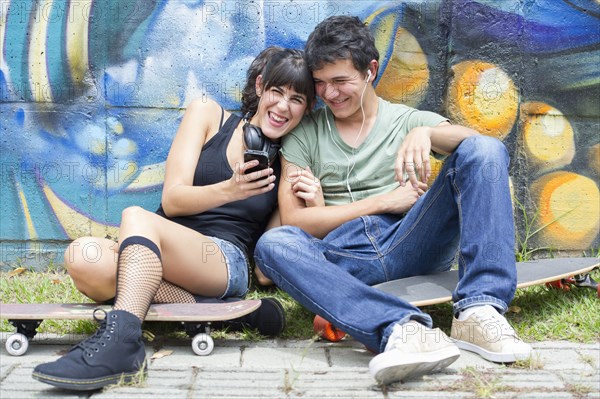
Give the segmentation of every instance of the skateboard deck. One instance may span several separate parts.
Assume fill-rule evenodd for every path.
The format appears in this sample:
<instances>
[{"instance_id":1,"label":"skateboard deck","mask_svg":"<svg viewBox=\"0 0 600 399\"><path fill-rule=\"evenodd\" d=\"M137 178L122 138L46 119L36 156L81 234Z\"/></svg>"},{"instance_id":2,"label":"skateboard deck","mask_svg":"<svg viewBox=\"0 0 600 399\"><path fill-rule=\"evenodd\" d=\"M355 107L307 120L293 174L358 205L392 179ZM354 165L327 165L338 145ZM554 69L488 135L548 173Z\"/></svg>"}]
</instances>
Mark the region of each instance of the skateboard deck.
<instances>
[{"instance_id":1,"label":"skateboard deck","mask_svg":"<svg viewBox=\"0 0 600 399\"><path fill-rule=\"evenodd\" d=\"M405 300L416 306L426 306L452 301L452 293L456 287L458 280L458 269L444 272L428 275L410 277L386 282L373 286L376 288ZM600 266L599 258L556 258L522 262L517 262L517 288L521 288L548 283L587 273ZM594 288L598 289L597 282Z\"/></svg>"},{"instance_id":2,"label":"skateboard deck","mask_svg":"<svg viewBox=\"0 0 600 399\"><path fill-rule=\"evenodd\" d=\"M548 283L560 288L563 284L589 287L595 289L600 297L600 289L598 284L589 276L589 272L600 267L600 260L596 258L557 258L522 262L517 262L517 288L521 288ZM458 269L434 274L410 277L386 282L373 286L376 288L405 300L418 307L432 305L451 301L453 292L458 282ZM313 324L315 332L322 338L334 342L341 340L346 334L318 315L314 319ZM570 278L576 276L574 280Z\"/></svg>"},{"instance_id":3,"label":"skateboard deck","mask_svg":"<svg viewBox=\"0 0 600 399\"><path fill-rule=\"evenodd\" d=\"M259 308L261 304L261 300L242 300L234 302L183 304L152 304L144 321L182 322L186 327L188 335L193 336L192 343L192 349L198 355L209 355L214 347L214 342L210 334L210 326L212 322L233 320L248 314ZM37 328L43 320L94 320L94 309L101 309L107 312L111 310L111 306L92 303L50 304L16 304L0 303L0 319L7 319L17 328L17 332L8 337L5 346L8 353L15 356L23 355L27 350L29 345L29 340L35 336Z\"/></svg>"}]
</instances>

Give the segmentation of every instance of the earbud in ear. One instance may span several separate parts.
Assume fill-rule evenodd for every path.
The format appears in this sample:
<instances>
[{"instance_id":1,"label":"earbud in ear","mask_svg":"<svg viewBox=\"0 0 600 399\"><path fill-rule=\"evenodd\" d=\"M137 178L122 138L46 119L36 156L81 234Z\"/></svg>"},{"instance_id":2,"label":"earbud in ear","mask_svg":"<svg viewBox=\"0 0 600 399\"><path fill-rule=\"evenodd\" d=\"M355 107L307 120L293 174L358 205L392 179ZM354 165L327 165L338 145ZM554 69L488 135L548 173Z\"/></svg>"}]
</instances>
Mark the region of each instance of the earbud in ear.
<instances>
[{"instance_id":1,"label":"earbud in ear","mask_svg":"<svg viewBox=\"0 0 600 399\"><path fill-rule=\"evenodd\" d=\"M370 78L371 78L372 74L371 70L368 70L366 80L365 78L365 82L369 82Z\"/></svg>"}]
</instances>

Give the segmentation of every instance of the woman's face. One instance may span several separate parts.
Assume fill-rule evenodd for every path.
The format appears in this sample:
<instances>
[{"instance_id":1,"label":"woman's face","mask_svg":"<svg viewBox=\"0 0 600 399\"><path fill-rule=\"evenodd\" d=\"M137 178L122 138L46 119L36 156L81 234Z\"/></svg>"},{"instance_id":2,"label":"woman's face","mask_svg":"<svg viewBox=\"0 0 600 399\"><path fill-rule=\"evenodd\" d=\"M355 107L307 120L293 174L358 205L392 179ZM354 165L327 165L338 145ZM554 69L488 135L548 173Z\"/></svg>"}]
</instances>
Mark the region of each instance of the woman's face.
<instances>
[{"instance_id":1,"label":"woman's face","mask_svg":"<svg viewBox=\"0 0 600 399\"><path fill-rule=\"evenodd\" d=\"M260 99L257 112L252 119L252 123L260 127L264 135L273 140L277 140L289 132L298 125L305 113L308 105L306 96L297 92L290 87L285 87L275 86L261 92Z\"/></svg>"}]
</instances>

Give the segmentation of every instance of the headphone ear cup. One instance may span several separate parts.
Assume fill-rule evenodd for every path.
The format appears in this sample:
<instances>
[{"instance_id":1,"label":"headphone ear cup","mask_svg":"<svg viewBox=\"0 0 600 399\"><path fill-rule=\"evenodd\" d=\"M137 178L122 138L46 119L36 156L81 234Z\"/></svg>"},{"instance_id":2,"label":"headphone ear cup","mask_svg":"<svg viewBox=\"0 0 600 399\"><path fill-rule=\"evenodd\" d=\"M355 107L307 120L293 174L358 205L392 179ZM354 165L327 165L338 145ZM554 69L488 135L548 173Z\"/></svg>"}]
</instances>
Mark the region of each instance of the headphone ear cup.
<instances>
[{"instance_id":1,"label":"headphone ear cup","mask_svg":"<svg viewBox=\"0 0 600 399\"><path fill-rule=\"evenodd\" d=\"M247 122L243 125L243 139L246 147L251 150L258 150L265 151L265 140L263 135L259 128Z\"/></svg>"},{"instance_id":2,"label":"headphone ear cup","mask_svg":"<svg viewBox=\"0 0 600 399\"><path fill-rule=\"evenodd\" d=\"M246 148L250 150L261 151L267 153L269 159L269 163L273 162L278 154L280 147L280 145L271 141L268 137L264 136L260 128L247 122L243 126L243 138Z\"/></svg>"}]
</instances>

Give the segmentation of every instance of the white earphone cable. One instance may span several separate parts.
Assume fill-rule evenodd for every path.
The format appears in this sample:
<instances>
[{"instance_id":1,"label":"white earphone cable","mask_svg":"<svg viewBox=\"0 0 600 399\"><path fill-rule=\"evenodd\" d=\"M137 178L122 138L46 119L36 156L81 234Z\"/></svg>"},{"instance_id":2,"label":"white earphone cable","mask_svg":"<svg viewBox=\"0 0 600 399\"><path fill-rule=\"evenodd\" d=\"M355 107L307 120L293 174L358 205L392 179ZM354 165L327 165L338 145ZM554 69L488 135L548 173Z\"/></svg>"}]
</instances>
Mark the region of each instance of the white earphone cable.
<instances>
[{"instance_id":1,"label":"white earphone cable","mask_svg":"<svg viewBox=\"0 0 600 399\"><path fill-rule=\"evenodd\" d=\"M351 157L348 156L336 142L334 138L328 117L327 111L327 107L325 107L325 115L326 121L330 135L331 139L340 152L346 157L348 163L347 167L346 180L346 187L349 194L352 202L355 201L349 182L350 173L352 172L354 168L356 163L355 156L355 148L358 141L362 133L364 126L366 118L363 102L364 95L366 88L369 83L369 79L371 75L370 70L361 93L360 100L360 105L362 116L362 120L360 130L355 138L352 147L351 145L352 151Z\"/></svg>"}]
</instances>

